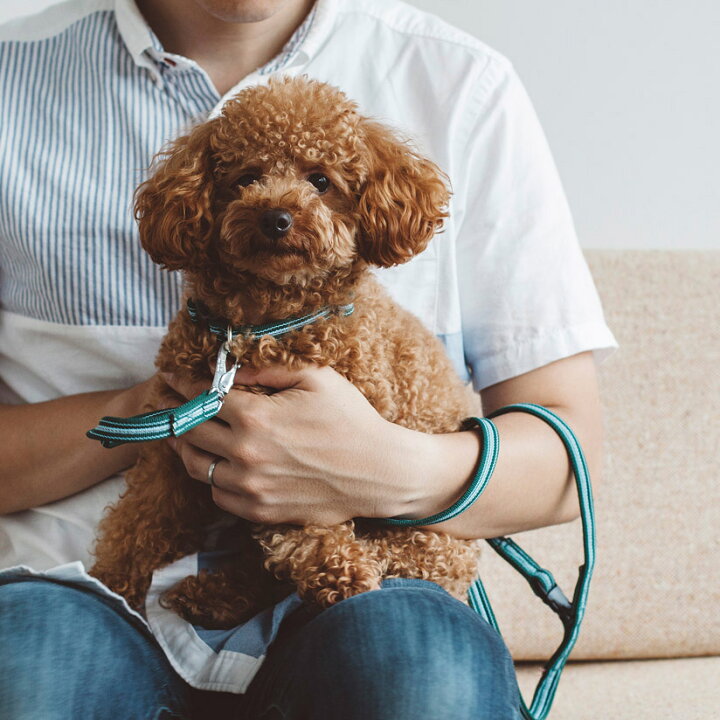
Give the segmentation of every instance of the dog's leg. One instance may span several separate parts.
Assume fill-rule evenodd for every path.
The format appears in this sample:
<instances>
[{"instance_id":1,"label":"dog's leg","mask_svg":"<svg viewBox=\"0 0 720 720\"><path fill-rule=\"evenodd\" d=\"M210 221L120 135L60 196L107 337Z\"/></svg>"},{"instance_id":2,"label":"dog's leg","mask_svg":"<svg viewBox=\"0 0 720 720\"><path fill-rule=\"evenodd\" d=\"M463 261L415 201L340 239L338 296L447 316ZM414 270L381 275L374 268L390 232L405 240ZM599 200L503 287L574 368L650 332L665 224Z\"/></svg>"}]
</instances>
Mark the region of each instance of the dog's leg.
<instances>
[{"instance_id":1,"label":"dog's leg","mask_svg":"<svg viewBox=\"0 0 720 720\"><path fill-rule=\"evenodd\" d=\"M234 627L248 620L254 615L278 602L295 590L288 583L281 583L263 568L260 548L253 542L255 551L251 558L243 556L241 560L242 566L235 565L212 571L201 570L198 575L187 577L165 592L160 599L161 606L171 609L189 622L211 629L224 629Z\"/></svg>"},{"instance_id":2,"label":"dog's leg","mask_svg":"<svg viewBox=\"0 0 720 720\"><path fill-rule=\"evenodd\" d=\"M470 585L477 576L480 551L478 541L462 540L443 533L413 528L370 528L362 536L382 565L383 577L414 578L427 580L438 584L459 600L467 603L467 592Z\"/></svg>"},{"instance_id":3,"label":"dog's leg","mask_svg":"<svg viewBox=\"0 0 720 720\"><path fill-rule=\"evenodd\" d=\"M96 561L90 572L112 590L124 596L133 608L142 611L145 598L154 570L199 549L204 526L216 511L205 486L190 479L178 457L165 443L155 443L144 448L137 464L127 473L127 489L101 522L95 553Z\"/></svg>"},{"instance_id":4,"label":"dog's leg","mask_svg":"<svg viewBox=\"0 0 720 720\"><path fill-rule=\"evenodd\" d=\"M265 554L265 567L279 578L293 582L302 598L308 602L326 608L346 598L371 590L379 589L382 575L381 563L368 550L366 540L355 537L353 521L330 527L308 526L302 528L287 526L256 526L253 535L259 542Z\"/></svg>"}]
</instances>

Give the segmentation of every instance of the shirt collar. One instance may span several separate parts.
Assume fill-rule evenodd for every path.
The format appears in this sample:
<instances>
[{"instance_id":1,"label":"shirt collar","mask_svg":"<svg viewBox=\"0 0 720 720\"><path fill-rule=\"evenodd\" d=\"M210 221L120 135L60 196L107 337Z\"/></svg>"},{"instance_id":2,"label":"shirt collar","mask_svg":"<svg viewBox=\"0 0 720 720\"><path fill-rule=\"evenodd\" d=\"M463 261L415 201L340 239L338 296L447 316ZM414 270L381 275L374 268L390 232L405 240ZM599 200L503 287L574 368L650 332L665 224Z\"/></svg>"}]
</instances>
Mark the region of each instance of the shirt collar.
<instances>
[{"instance_id":1,"label":"shirt collar","mask_svg":"<svg viewBox=\"0 0 720 720\"><path fill-rule=\"evenodd\" d=\"M161 84L162 80L159 68L147 51L160 49L159 42L141 14L134 0L115 0L114 10L119 33L137 66L148 68L152 74L155 81Z\"/></svg>"},{"instance_id":2,"label":"shirt collar","mask_svg":"<svg viewBox=\"0 0 720 720\"><path fill-rule=\"evenodd\" d=\"M261 75L268 75L274 72L306 64L312 59L329 35L334 21L337 0L317 0L306 19L296 30L278 55L257 71ZM134 0L115 0L115 13L118 30L127 48L136 64L141 67L146 67L151 73L156 83L162 84L162 76L158 65L162 60L163 49L162 45L141 14Z\"/></svg>"}]
</instances>

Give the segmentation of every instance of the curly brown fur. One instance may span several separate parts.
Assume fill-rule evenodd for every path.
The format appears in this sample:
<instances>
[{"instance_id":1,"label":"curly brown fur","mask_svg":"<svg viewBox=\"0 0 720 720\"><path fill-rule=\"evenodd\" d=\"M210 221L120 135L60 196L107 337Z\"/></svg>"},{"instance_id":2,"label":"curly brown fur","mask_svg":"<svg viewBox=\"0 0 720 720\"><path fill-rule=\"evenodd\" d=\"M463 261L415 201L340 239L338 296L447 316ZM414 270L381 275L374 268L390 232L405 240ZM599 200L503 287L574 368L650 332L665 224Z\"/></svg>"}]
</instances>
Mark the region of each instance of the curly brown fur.
<instances>
[{"instance_id":1,"label":"curly brown fur","mask_svg":"<svg viewBox=\"0 0 720 720\"><path fill-rule=\"evenodd\" d=\"M249 619L261 609L281 600L294 590L289 583L280 583L270 574L262 571L263 559L262 550L257 543L244 542L242 555L245 562L241 565L226 563L223 567L212 572L203 569L197 575L189 576L162 594L160 605L174 610L185 618L210 629L220 629L234 627ZM249 541L253 539L248 531L245 537Z\"/></svg>"},{"instance_id":2,"label":"curly brown fur","mask_svg":"<svg viewBox=\"0 0 720 720\"><path fill-rule=\"evenodd\" d=\"M225 106L222 114L175 141L138 192L136 207L142 243L156 262L185 272L188 295L205 304L210 314L237 325L262 323L353 301L356 309L350 318L332 316L279 339L238 337L232 351L243 365L258 368L278 363L293 368L311 364L330 366L354 384L385 419L427 433L452 432L471 411L470 399L440 344L414 316L397 306L370 273L369 265L385 267L404 262L424 249L444 220L449 191L443 173L385 127L360 115L355 104L332 86L298 77L244 90ZM431 579L462 599L476 572L477 544L432 531L379 527L359 520L331 527L255 526L246 533L260 544L266 561L244 545L240 564L221 573L186 579L164 596L163 603L212 628L232 625L275 601L290 581L305 599L324 607L355 594L378 588L383 576ZM154 569L203 548L204 528L224 514L212 502L209 487L190 479L175 455L162 442L144 446L140 461L128 476L128 489L102 523L93 573L140 610ZM209 383L220 340L181 311L170 326L156 361L159 370ZM278 207L292 214L292 227L279 238L261 231L261 213ZM168 388L159 383L150 406L167 405ZM330 179L329 189L323 193L309 180L318 172Z\"/></svg>"}]
</instances>

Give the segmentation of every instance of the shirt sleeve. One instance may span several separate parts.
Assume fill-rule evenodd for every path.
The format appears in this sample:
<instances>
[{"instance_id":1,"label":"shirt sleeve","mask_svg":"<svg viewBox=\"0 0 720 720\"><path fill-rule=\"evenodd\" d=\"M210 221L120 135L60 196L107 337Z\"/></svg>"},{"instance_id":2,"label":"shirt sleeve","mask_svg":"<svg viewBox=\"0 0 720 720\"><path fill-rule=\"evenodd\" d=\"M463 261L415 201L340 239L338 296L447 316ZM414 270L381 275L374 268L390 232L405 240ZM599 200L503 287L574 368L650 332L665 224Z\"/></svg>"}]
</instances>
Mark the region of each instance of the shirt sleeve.
<instances>
[{"instance_id":1,"label":"shirt sleeve","mask_svg":"<svg viewBox=\"0 0 720 720\"><path fill-rule=\"evenodd\" d=\"M513 67L501 58L491 60L483 72L474 106L468 110L468 140L461 145L454 182L455 207L462 213L455 242L465 357L475 389L479 390L552 362L590 349L599 363L618 346L606 323L596 288L581 250L561 182L535 111Z\"/></svg>"}]
</instances>

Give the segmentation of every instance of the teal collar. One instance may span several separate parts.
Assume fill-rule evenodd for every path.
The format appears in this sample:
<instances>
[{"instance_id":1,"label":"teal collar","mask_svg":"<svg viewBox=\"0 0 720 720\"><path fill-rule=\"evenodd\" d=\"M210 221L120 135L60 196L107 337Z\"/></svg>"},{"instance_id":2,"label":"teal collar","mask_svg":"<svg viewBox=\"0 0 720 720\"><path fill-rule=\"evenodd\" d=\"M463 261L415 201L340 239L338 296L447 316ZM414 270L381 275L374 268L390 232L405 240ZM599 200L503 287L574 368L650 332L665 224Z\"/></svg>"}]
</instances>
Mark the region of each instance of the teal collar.
<instances>
[{"instance_id":1,"label":"teal collar","mask_svg":"<svg viewBox=\"0 0 720 720\"><path fill-rule=\"evenodd\" d=\"M202 303L187 299L187 310L193 322L198 323L202 320L206 321L209 331L227 340L229 327L234 336L241 335L247 337L254 336L258 337L267 335L275 337L285 334L293 330L299 329L318 320L333 315L348 316L354 312L354 303L336 306L326 306L315 312L301 316L297 316L274 322L257 325L244 325L231 328L230 324L220 319L209 317L207 310Z\"/></svg>"}]
</instances>

